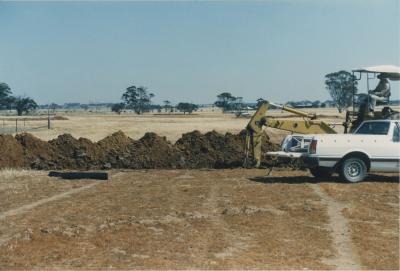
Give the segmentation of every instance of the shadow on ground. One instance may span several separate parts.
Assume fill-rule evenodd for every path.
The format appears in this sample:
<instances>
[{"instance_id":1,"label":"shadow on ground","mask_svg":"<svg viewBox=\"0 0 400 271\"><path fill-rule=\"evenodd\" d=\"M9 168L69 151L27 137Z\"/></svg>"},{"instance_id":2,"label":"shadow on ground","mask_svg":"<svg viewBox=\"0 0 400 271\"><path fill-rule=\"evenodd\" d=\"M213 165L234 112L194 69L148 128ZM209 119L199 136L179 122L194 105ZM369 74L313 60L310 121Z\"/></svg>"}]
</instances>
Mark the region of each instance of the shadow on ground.
<instances>
[{"instance_id":1,"label":"shadow on ground","mask_svg":"<svg viewBox=\"0 0 400 271\"><path fill-rule=\"evenodd\" d=\"M333 176L329 178L317 178L309 176L261 176L249 178L249 180L256 182L268 184L269 183L284 183L291 184L312 183L347 183L342 180L337 176ZM387 176L371 174L362 182L371 182L394 183L400 183L400 176Z\"/></svg>"}]
</instances>

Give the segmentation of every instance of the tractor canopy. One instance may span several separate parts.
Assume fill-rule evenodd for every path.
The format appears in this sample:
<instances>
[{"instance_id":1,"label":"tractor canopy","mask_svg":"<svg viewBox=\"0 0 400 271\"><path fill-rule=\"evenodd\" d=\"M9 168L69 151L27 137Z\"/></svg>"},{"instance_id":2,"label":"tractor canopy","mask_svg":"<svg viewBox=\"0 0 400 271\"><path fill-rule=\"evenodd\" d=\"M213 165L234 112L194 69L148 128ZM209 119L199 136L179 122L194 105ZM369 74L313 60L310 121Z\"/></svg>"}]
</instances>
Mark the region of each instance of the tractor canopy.
<instances>
[{"instance_id":1,"label":"tractor canopy","mask_svg":"<svg viewBox=\"0 0 400 271\"><path fill-rule=\"evenodd\" d=\"M390 80L400 80L400 67L392 65L380 65L378 66L367 67L363 68L357 69L352 70L353 72L366 73L382 74L387 78Z\"/></svg>"}]
</instances>

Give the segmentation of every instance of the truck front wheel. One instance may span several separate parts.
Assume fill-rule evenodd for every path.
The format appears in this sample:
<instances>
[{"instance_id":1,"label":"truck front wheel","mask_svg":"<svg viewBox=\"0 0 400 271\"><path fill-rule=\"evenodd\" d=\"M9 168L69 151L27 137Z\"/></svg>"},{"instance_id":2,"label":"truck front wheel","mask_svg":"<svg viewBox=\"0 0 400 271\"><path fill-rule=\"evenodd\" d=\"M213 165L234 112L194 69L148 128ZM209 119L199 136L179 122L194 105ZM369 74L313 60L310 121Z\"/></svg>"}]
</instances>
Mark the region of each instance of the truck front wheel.
<instances>
[{"instance_id":1,"label":"truck front wheel","mask_svg":"<svg viewBox=\"0 0 400 271\"><path fill-rule=\"evenodd\" d=\"M318 178L327 178L331 176L332 174L331 170L330 168L320 167L314 167L316 168L311 168L309 169L311 174L315 177Z\"/></svg>"},{"instance_id":2,"label":"truck front wheel","mask_svg":"<svg viewBox=\"0 0 400 271\"><path fill-rule=\"evenodd\" d=\"M345 180L352 183L363 181L367 174L367 167L365 162L361 159L357 157L349 157L342 162L339 171L340 177Z\"/></svg>"}]
</instances>

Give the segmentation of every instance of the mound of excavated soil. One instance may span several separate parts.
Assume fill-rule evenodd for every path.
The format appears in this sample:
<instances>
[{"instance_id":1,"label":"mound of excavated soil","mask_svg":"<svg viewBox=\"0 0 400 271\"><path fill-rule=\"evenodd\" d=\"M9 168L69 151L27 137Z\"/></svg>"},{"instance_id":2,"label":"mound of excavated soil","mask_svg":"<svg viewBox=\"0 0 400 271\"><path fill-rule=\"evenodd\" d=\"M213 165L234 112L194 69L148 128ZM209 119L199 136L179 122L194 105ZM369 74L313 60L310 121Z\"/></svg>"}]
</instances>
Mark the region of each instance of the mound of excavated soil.
<instances>
[{"instance_id":1,"label":"mound of excavated soil","mask_svg":"<svg viewBox=\"0 0 400 271\"><path fill-rule=\"evenodd\" d=\"M9 135L0 135L0 167L4 168L11 167L23 167L27 165L24 162L24 154L22 146L19 143L13 136Z\"/></svg>"},{"instance_id":2,"label":"mound of excavated soil","mask_svg":"<svg viewBox=\"0 0 400 271\"><path fill-rule=\"evenodd\" d=\"M153 133L147 133L140 139L136 141L128 137L123 132L119 131L97 142L93 142L84 138L75 139L71 134L63 134L52 140L46 142L26 133L13 136L0 136L0 168L9 167L29 167L37 169L97 169L120 168L143 169L163 168L167 169L184 168L226 168L241 167L244 157L245 130L238 134L228 133L224 135L213 131L205 134L195 131L184 134L174 145L165 138ZM265 137L263 144L264 151L275 150L277 146L269 142L269 138Z\"/></svg>"},{"instance_id":3,"label":"mound of excavated soil","mask_svg":"<svg viewBox=\"0 0 400 271\"><path fill-rule=\"evenodd\" d=\"M49 141L49 143L56 151L58 155L56 162L56 168L69 168L73 169L77 168L82 169L94 169L99 167L103 153L98 144L94 143L87 139L83 138L76 139L69 134L65 134L59 136L55 139Z\"/></svg>"},{"instance_id":4,"label":"mound of excavated soil","mask_svg":"<svg viewBox=\"0 0 400 271\"><path fill-rule=\"evenodd\" d=\"M227 133L223 135L215 131L209 132L205 134L202 134L198 131L194 131L189 133L183 134L182 138L175 143L177 147L184 152L187 163L186 166L190 168L233 168L242 166L244 158L244 152L246 132L245 129L238 134ZM263 153L273 150L277 150L278 146L269 142L269 139L266 134L263 138L263 145L262 143ZM270 162L264 157L262 162L266 163Z\"/></svg>"},{"instance_id":5,"label":"mound of excavated soil","mask_svg":"<svg viewBox=\"0 0 400 271\"><path fill-rule=\"evenodd\" d=\"M23 150L23 154L21 157L24 161L24 165L37 169L46 169L51 168L56 166L55 161L57 156L55 149L49 143L38 138L32 135L27 133L22 133L24 134L19 134L14 137L19 143Z\"/></svg>"},{"instance_id":6,"label":"mound of excavated soil","mask_svg":"<svg viewBox=\"0 0 400 271\"><path fill-rule=\"evenodd\" d=\"M189 133L183 134L182 138L177 141L176 145L185 155L186 166L190 168L220 168L241 166L243 159L243 152L244 142L240 135L225 134L225 136L214 131L202 134L198 131L194 131Z\"/></svg>"},{"instance_id":7,"label":"mound of excavated soil","mask_svg":"<svg viewBox=\"0 0 400 271\"><path fill-rule=\"evenodd\" d=\"M127 136L121 131L118 131L107 137L97 142L97 145L102 152L102 155L98 157L101 163L102 167L107 168L129 168L128 164L130 157L130 153L129 148L135 141Z\"/></svg>"},{"instance_id":8,"label":"mound of excavated soil","mask_svg":"<svg viewBox=\"0 0 400 271\"><path fill-rule=\"evenodd\" d=\"M63 116L55 115L53 118L53 120L69 120L67 117Z\"/></svg>"},{"instance_id":9,"label":"mound of excavated soil","mask_svg":"<svg viewBox=\"0 0 400 271\"><path fill-rule=\"evenodd\" d=\"M141 168L181 168L185 167L185 160L181 151L175 146L168 141L167 141L165 137L161 137L154 133L146 133L141 139L130 146L130 168L140 169Z\"/></svg>"}]
</instances>

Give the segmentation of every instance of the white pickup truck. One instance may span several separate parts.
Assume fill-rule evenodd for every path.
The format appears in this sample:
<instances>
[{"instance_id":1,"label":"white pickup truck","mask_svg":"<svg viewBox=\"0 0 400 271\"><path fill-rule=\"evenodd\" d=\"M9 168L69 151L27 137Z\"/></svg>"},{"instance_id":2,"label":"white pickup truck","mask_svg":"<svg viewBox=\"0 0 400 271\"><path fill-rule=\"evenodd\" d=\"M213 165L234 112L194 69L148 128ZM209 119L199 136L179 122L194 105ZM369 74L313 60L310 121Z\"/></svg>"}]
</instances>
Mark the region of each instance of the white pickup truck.
<instances>
[{"instance_id":1,"label":"white pickup truck","mask_svg":"<svg viewBox=\"0 0 400 271\"><path fill-rule=\"evenodd\" d=\"M399 172L400 168L400 120L371 120L363 122L353 134L326 134L304 135L290 135L285 138L282 144L282 151L276 152L268 152L267 155L281 157L289 157L302 159L315 177L327 177L335 172L339 173L340 177L349 182L358 182L363 180L369 171L386 172Z\"/></svg>"}]
</instances>

